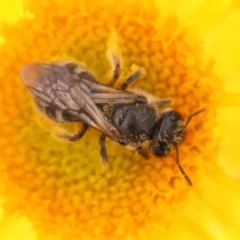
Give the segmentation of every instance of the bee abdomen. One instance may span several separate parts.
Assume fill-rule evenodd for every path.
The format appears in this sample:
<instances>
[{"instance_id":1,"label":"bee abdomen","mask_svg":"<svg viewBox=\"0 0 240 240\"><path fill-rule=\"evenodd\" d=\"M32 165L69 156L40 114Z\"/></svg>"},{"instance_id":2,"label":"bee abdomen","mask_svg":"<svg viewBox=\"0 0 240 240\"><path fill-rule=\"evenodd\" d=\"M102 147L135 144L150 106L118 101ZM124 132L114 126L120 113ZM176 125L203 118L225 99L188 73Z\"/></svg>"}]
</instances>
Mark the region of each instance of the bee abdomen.
<instances>
[{"instance_id":1,"label":"bee abdomen","mask_svg":"<svg viewBox=\"0 0 240 240\"><path fill-rule=\"evenodd\" d=\"M77 117L71 115L71 114L66 111L64 111L49 105L43 106L39 104L37 104L37 107L40 112L50 119L60 123L71 122L75 122L80 120L76 118Z\"/></svg>"}]
</instances>

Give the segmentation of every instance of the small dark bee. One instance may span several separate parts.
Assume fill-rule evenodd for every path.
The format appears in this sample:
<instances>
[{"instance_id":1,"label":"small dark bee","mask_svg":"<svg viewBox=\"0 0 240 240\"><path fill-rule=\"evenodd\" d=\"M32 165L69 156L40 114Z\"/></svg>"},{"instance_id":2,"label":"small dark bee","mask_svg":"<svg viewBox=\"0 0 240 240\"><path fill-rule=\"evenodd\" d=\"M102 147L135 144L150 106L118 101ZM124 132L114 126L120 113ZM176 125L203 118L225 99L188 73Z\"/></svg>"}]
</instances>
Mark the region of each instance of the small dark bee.
<instances>
[{"instance_id":1,"label":"small dark bee","mask_svg":"<svg viewBox=\"0 0 240 240\"><path fill-rule=\"evenodd\" d=\"M112 87L119 77L121 70L120 58L113 53L112 58L114 67L113 72L113 78L109 85L99 84L85 66L71 62L41 63L36 63L25 65L21 70L20 75L23 81L30 91L33 97L35 103L40 112L49 118L57 122L82 122L82 126L76 135L71 135L63 134L59 137L69 141L75 141L80 139L84 134L89 126L101 131L100 144L101 161L103 165L108 165L108 159L105 144L106 137L112 140L135 150L147 160L148 155L142 148L151 139L150 150L154 155L161 157L167 156L172 149L176 149L176 162L181 172L189 184L192 185L191 181L184 171L179 162L178 145L183 142L186 136L186 128L192 117L202 112L204 108L190 115L185 124L182 115L176 111L166 108L160 111L159 108L170 103L172 101L164 99L160 100L153 97L149 99L148 94L138 94L134 91L125 91L129 84L142 77L144 72L142 68L137 68L124 82L121 90Z\"/></svg>"}]
</instances>

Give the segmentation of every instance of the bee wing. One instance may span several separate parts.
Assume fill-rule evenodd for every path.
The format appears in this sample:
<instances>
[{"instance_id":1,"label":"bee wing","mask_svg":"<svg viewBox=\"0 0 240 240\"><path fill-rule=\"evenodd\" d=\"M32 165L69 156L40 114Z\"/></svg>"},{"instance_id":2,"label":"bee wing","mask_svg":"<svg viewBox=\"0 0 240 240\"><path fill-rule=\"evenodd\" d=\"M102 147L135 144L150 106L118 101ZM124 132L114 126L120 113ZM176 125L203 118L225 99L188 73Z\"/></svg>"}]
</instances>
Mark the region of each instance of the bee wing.
<instances>
[{"instance_id":1,"label":"bee wing","mask_svg":"<svg viewBox=\"0 0 240 240\"><path fill-rule=\"evenodd\" d=\"M119 90L97 83L92 75L91 79L88 74L88 79L84 78L84 72L86 76L86 70L82 71L78 71L78 74L74 74L69 71L65 65L42 63L32 63L24 66L21 70L20 75L23 81L33 95L33 97L37 104L43 107L50 106L63 112L66 111L80 121L83 121L102 132L110 138L116 141L119 141L119 134L115 127L111 125L101 110L95 105L99 103L135 102L137 95L133 93Z\"/></svg>"},{"instance_id":2,"label":"bee wing","mask_svg":"<svg viewBox=\"0 0 240 240\"><path fill-rule=\"evenodd\" d=\"M99 84L98 82L88 82L87 80L83 79L81 80L87 84L91 92L91 96L95 103L96 104L107 104L128 103L132 103L136 101L138 97L138 95L132 92L128 91L121 90L113 88L103 84Z\"/></svg>"}]
</instances>

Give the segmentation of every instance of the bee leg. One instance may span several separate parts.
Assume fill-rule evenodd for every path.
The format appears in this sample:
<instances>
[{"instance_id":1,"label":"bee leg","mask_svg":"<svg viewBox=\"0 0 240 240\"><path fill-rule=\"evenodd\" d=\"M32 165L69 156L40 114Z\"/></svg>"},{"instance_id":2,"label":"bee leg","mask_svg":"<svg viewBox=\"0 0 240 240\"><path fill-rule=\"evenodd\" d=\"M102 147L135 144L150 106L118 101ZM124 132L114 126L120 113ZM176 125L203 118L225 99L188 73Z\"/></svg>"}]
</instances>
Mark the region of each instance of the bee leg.
<instances>
[{"instance_id":1,"label":"bee leg","mask_svg":"<svg viewBox=\"0 0 240 240\"><path fill-rule=\"evenodd\" d=\"M72 135L63 133L57 134L58 137L64 140L72 142L76 141L82 138L86 131L88 127L89 126L85 123L84 122L82 126L76 134Z\"/></svg>"},{"instance_id":2,"label":"bee leg","mask_svg":"<svg viewBox=\"0 0 240 240\"><path fill-rule=\"evenodd\" d=\"M101 134L99 142L100 147L100 151L101 159L100 161L102 166L106 167L107 165L108 167L108 159L107 152L105 144L106 136L105 134Z\"/></svg>"},{"instance_id":3,"label":"bee leg","mask_svg":"<svg viewBox=\"0 0 240 240\"><path fill-rule=\"evenodd\" d=\"M112 78L107 85L112 86L115 84L121 74L122 67L121 66L120 59L116 56L114 55L112 56L113 60L112 59L114 66Z\"/></svg>"},{"instance_id":4,"label":"bee leg","mask_svg":"<svg viewBox=\"0 0 240 240\"><path fill-rule=\"evenodd\" d=\"M142 147L140 147L136 149L139 154L145 159L148 160L149 158L149 157L146 151L143 150Z\"/></svg>"},{"instance_id":5,"label":"bee leg","mask_svg":"<svg viewBox=\"0 0 240 240\"><path fill-rule=\"evenodd\" d=\"M126 79L125 80L121 87L122 90L125 90L129 85L130 84L135 81L141 78L145 75L145 70L143 68L139 67Z\"/></svg>"},{"instance_id":6,"label":"bee leg","mask_svg":"<svg viewBox=\"0 0 240 240\"><path fill-rule=\"evenodd\" d=\"M121 71L123 67L123 58L121 52L121 50L118 43L118 38L116 32L113 31L110 35L109 39L108 39L106 55L109 61L112 68L113 73L112 78L108 84L109 86L113 86L118 79L121 74Z\"/></svg>"}]
</instances>

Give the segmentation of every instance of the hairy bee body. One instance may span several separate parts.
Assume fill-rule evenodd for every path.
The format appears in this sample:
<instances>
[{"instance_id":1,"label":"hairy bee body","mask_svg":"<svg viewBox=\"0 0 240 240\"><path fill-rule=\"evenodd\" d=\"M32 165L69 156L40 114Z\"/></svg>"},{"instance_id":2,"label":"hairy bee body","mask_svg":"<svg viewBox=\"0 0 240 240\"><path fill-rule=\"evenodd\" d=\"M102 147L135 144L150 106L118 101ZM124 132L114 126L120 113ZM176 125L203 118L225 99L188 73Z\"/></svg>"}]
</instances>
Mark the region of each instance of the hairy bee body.
<instances>
[{"instance_id":1,"label":"hairy bee body","mask_svg":"<svg viewBox=\"0 0 240 240\"><path fill-rule=\"evenodd\" d=\"M82 122L83 126L76 135L70 136L60 136L70 141L75 141L81 138L89 126L99 130L102 134L100 138L100 151L103 165L108 164L108 159L105 144L105 138L107 137L116 142L135 150L146 159L148 155L143 148L149 140L150 142L150 151L155 155L160 157L167 156L174 147L177 152L176 161L182 173L190 185L191 181L187 176L179 163L178 152L178 146L185 138L187 125L193 116L204 110L198 111L190 116L185 124L180 113L165 107L161 112L158 108L170 103L168 100L162 100L154 97L148 98L149 94L145 96L132 91L125 91L126 87L141 76L141 70L140 68L128 77L124 83L122 89L117 89L113 87L99 83L86 67L70 62L58 62L56 63L35 63L26 65L22 68L20 73L21 77L31 93L34 100L39 111L49 118L57 122ZM118 76L119 65L116 61L114 76Z\"/></svg>"}]
</instances>

